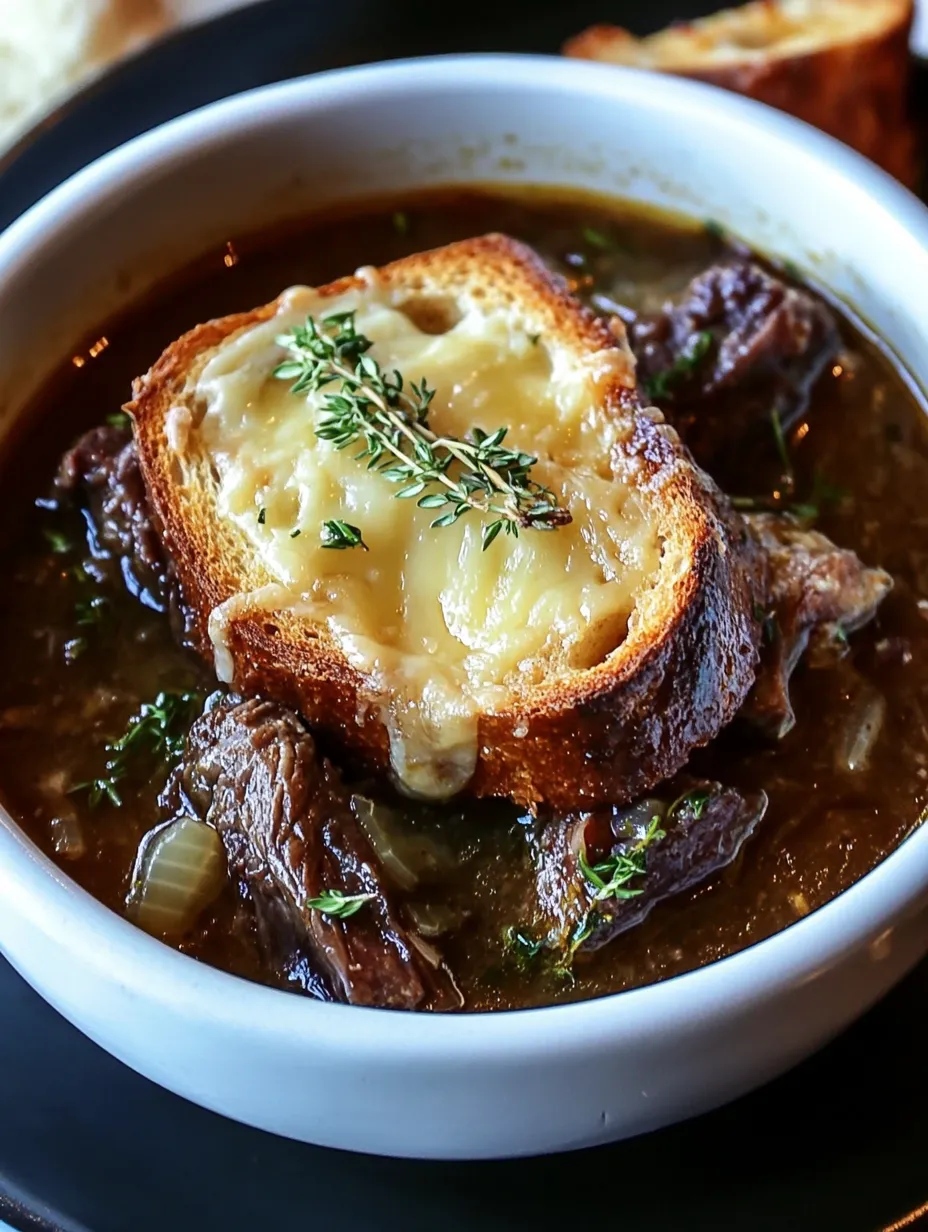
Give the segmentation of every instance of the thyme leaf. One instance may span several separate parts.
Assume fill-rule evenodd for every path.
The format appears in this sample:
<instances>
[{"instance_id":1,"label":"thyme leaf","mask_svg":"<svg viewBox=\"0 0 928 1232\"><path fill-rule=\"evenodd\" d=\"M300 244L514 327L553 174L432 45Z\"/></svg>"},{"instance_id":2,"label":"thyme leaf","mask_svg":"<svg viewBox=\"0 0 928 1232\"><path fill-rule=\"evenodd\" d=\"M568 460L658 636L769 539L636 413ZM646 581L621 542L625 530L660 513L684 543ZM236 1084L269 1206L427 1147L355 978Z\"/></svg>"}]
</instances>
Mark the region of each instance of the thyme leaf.
<instances>
[{"instance_id":1,"label":"thyme leaf","mask_svg":"<svg viewBox=\"0 0 928 1232\"><path fill-rule=\"evenodd\" d=\"M365 551L369 551L368 546L363 540L360 528L338 519L324 521L322 525L321 538L323 548L342 550L360 546Z\"/></svg>"},{"instance_id":2,"label":"thyme leaf","mask_svg":"<svg viewBox=\"0 0 928 1232\"><path fill-rule=\"evenodd\" d=\"M665 831L661 829L661 817L653 816L642 838L627 852L614 854L594 866L589 865L586 859L585 852L581 850L578 856L578 864L585 878L595 889L592 901L603 901L609 899L623 900L638 896L642 892L640 888L632 888L629 883L646 874L646 853L649 846L665 837Z\"/></svg>"},{"instance_id":3,"label":"thyme leaf","mask_svg":"<svg viewBox=\"0 0 928 1232\"><path fill-rule=\"evenodd\" d=\"M44 537L48 544L50 549L54 554L61 555L67 554L73 550L75 545L71 539L65 534L57 530L45 528L43 532Z\"/></svg>"},{"instance_id":4,"label":"thyme leaf","mask_svg":"<svg viewBox=\"0 0 928 1232\"><path fill-rule=\"evenodd\" d=\"M792 489L794 482L794 472L785 435L778 411L772 407L770 414L771 424L778 454L782 465L784 479Z\"/></svg>"},{"instance_id":5,"label":"thyme leaf","mask_svg":"<svg viewBox=\"0 0 928 1232\"><path fill-rule=\"evenodd\" d=\"M77 784L70 789L72 794L86 791L88 805L94 809L106 798L114 807L121 807L122 801L118 785L129 776L140 758L171 764L182 755L187 732L201 702L200 694L193 692L173 692L161 691L152 703L143 703L130 719L124 732L117 740L107 743L105 771L97 778Z\"/></svg>"},{"instance_id":6,"label":"thyme leaf","mask_svg":"<svg viewBox=\"0 0 928 1232\"><path fill-rule=\"evenodd\" d=\"M645 379L643 383L647 396L658 403L668 397L675 386L694 372L710 350L714 340L711 331L705 330L693 335L686 349L680 353L669 367Z\"/></svg>"},{"instance_id":7,"label":"thyme leaf","mask_svg":"<svg viewBox=\"0 0 928 1232\"><path fill-rule=\"evenodd\" d=\"M624 901L639 896L643 891L643 887L630 884L646 875L648 849L666 836L661 826L661 816L654 815L643 836L628 851L615 853L595 865L590 865L582 848L578 854L578 865L585 880L594 889L589 906L572 934L562 967L569 969L576 951L593 932L602 917L596 905L607 900Z\"/></svg>"},{"instance_id":8,"label":"thyme leaf","mask_svg":"<svg viewBox=\"0 0 928 1232\"><path fill-rule=\"evenodd\" d=\"M75 605L75 618L77 626L84 627L99 624L105 617L108 607L108 601L103 595L95 594L88 598L79 600Z\"/></svg>"},{"instance_id":9,"label":"thyme leaf","mask_svg":"<svg viewBox=\"0 0 928 1232\"><path fill-rule=\"evenodd\" d=\"M483 525L483 548L487 548L501 530L516 537L521 529L554 529L571 521L570 512L558 506L554 494L529 476L538 458L504 445L508 429L502 426L490 434L476 427L464 438L436 435L428 426L429 407L436 392L425 381L407 383L397 370L388 375L368 353L373 343L356 329L354 311L332 314L318 322L310 315L305 324L276 339L290 357L273 372L278 379L291 381L293 394L311 394L334 384L336 391L327 393L315 427L316 436L341 450L360 442L363 448L354 456L388 481L401 486L396 498L416 500L420 508L442 510L431 523L432 527L450 526L471 510L491 519Z\"/></svg>"},{"instance_id":10,"label":"thyme leaf","mask_svg":"<svg viewBox=\"0 0 928 1232\"><path fill-rule=\"evenodd\" d=\"M534 938L524 927L510 926L503 931L503 943L505 952L512 958L517 968L524 972L531 968L539 957L544 947L544 942Z\"/></svg>"},{"instance_id":11,"label":"thyme leaf","mask_svg":"<svg viewBox=\"0 0 928 1232\"><path fill-rule=\"evenodd\" d=\"M677 814L686 810L691 811L695 820L700 819L712 794L710 790L705 788L697 788L681 795L672 803L667 813L668 820L672 818Z\"/></svg>"},{"instance_id":12,"label":"thyme leaf","mask_svg":"<svg viewBox=\"0 0 928 1232\"><path fill-rule=\"evenodd\" d=\"M608 235L602 231L592 226L585 226L582 230L582 235L585 243L591 247L606 251L612 250L615 245Z\"/></svg>"},{"instance_id":13,"label":"thyme leaf","mask_svg":"<svg viewBox=\"0 0 928 1232\"><path fill-rule=\"evenodd\" d=\"M354 895L346 895L343 891L336 889L324 889L319 895L313 898L307 899L306 906L332 918L346 919L358 912L366 903L374 899L376 895L372 893L365 893Z\"/></svg>"}]
</instances>

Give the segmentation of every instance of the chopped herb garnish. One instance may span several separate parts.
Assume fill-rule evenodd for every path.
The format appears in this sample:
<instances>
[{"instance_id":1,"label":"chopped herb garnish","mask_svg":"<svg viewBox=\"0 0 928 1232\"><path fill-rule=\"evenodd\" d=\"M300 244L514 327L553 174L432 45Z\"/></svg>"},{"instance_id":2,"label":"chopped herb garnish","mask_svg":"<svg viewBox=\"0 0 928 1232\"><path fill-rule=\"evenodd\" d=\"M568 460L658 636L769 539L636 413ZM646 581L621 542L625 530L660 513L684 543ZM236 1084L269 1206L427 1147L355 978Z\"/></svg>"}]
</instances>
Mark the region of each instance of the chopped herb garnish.
<instances>
[{"instance_id":1,"label":"chopped herb garnish","mask_svg":"<svg viewBox=\"0 0 928 1232\"><path fill-rule=\"evenodd\" d=\"M131 424L131 419L127 412L120 411L111 413L106 416L105 422L110 426L121 428L128 428Z\"/></svg>"},{"instance_id":2,"label":"chopped herb garnish","mask_svg":"<svg viewBox=\"0 0 928 1232\"><path fill-rule=\"evenodd\" d=\"M602 901L610 898L622 900L638 896L642 890L628 886L631 881L644 875L646 871L646 850L651 844L665 837L665 832L660 828L661 818L655 815L651 820L647 831L640 841L634 845L628 853L615 854L594 866L589 865L582 850L578 857L579 866L586 880L595 887L594 901Z\"/></svg>"},{"instance_id":3,"label":"chopped herb garnish","mask_svg":"<svg viewBox=\"0 0 928 1232\"><path fill-rule=\"evenodd\" d=\"M75 605L75 617L77 625L83 627L99 624L104 618L108 609L108 601L103 595L94 595L87 599L79 600Z\"/></svg>"},{"instance_id":4,"label":"chopped herb garnish","mask_svg":"<svg viewBox=\"0 0 928 1232\"><path fill-rule=\"evenodd\" d=\"M819 514L819 508L815 503L807 502L793 502L783 503L771 497L759 496L735 496L730 498L732 506L740 511L750 512L789 513L803 521L814 522Z\"/></svg>"},{"instance_id":5,"label":"chopped herb garnish","mask_svg":"<svg viewBox=\"0 0 928 1232\"><path fill-rule=\"evenodd\" d=\"M783 477L792 486L794 479L793 469L786 439L778 411L774 407L770 413L771 424L778 453L783 469Z\"/></svg>"},{"instance_id":6,"label":"chopped herb garnish","mask_svg":"<svg viewBox=\"0 0 928 1232\"><path fill-rule=\"evenodd\" d=\"M266 507L261 507L257 516L257 523L260 525L264 525L266 521Z\"/></svg>"},{"instance_id":7,"label":"chopped herb garnish","mask_svg":"<svg viewBox=\"0 0 928 1232\"><path fill-rule=\"evenodd\" d=\"M851 494L849 489L841 485L833 483L827 479L820 471L816 471L813 478L812 490L810 496L811 502L825 509L836 508L848 500Z\"/></svg>"},{"instance_id":8,"label":"chopped herb garnish","mask_svg":"<svg viewBox=\"0 0 928 1232\"><path fill-rule=\"evenodd\" d=\"M607 251L615 247L613 241L603 231L591 226L585 226L582 230L582 235L585 243L592 247Z\"/></svg>"},{"instance_id":9,"label":"chopped herb garnish","mask_svg":"<svg viewBox=\"0 0 928 1232\"><path fill-rule=\"evenodd\" d=\"M584 916L571 935L570 940L566 970L569 971L569 964L580 945L590 936L601 921L601 916L596 910L590 910ZM565 970L565 964L561 964L561 969Z\"/></svg>"},{"instance_id":10,"label":"chopped herb garnish","mask_svg":"<svg viewBox=\"0 0 928 1232\"><path fill-rule=\"evenodd\" d=\"M704 229L708 235L716 239L724 239L726 235L726 230L721 223L714 219L705 219L704 225Z\"/></svg>"},{"instance_id":11,"label":"chopped herb garnish","mask_svg":"<svg viewBox=\"0 0 928 1232\"><path fill-rule=\"evenodd\" d=\"M832 634L834 641L838 643L841 647L845 648L849 647L849 639L848 634L844 627L839 624L834 624Z\"/></svg>"},{"instance_id":12,"label":"chopped herb garnish","mask_svg":"<svg viewBox=\"0 0 928 1232\"><path fill-rule=\"evenodd\" d=\"M539 342L541 337L540 333L527 335L532 346L537 346Z\"/></svg>"},{"instance_id":13,"label":"chopped herb garnish","mask_svg":"<svg viewBox=\"0 0 928 1232\"><path fill-rule=\"evenodd\" d=\"M373 343L356 329L354 311L331 314L317 325L313 317L276 341L292 356L275 369L276 378L292 381L293 394L313 393L337 382L338 392L326 393L314 433L340 451L360 441L364 447L355 456L392 483L403 485L396 495L400 499L416 499L419 508L444 511L431 522L432 527L447 527L471 510L493 519L484 524L483 545L486 549L501 530L516 537L521 529L553 529L572 520L569 511L558 506L553 493L529 477L536 457L504 446L508 428L502 427L489 434L475 427L465 439L435 435L428 426L428 412L434 393L425 380L407 385L400 373L386 374L368 352ZM462 468L455 478L450 472L455 462Z\"/></svg>"},{"instance_id":14,"label":"chopped herb garnish","mask_svg":"<svg viewBox=\"0 0 928 1232\"><path fill-rule=\"evenodd\" d=\"M296 528L290 532L290 538L293 539L301 535L301 528Z\"/></svg>"},{"instance_id":15,"label":"chopped herb garnish","mask_svg":"<svg viewBox=\"0 0 928 1232\"><path fill-rule=\"evenodd\" d=\"M585 851L578 852L578 865L585 879L595 889L588 908L571 937L564 965L569 966L579 946L590 936L600 919L596 905L610 899L622 901L639 896L643 891L642 886L632 886L632 882L644 877L647 871L647 853L649 846L665 838L665 831L661 828L662 818L655 814L642 838L625 852L615 853L592 867L587 861Z\"/></svg>"},{"instance_id":16,"label":"chopped herb garnish","mask_svg":"<svg viewBox=\"0 0 928 1232\"><path fill-rule=\"evenodd\" d=\"M655 374L643 382L648 397L658 402L667 398L674 386L693 373L711 349L714 340L711 331L700 331L692 337L686 349L678 355L669 368Z\"/></svg>"},{"instance_id":17,"label":"chopped herb garnish","mask_svg":"<svg viewBox=\"0 0 928 1232\"><path fill-rule=\"evenodd\" d=\"M803 521L813 522L818 518L819 512L817 505L810 503L803 503L793 503L787 506L789 512L799 519Z\"/></svg>"},{"instance_id":18,"label":"chopped herb garnish","mask_svg":"<svg viewBox=\"0 0 928 1232\"><path fill-rule=\"evenodd\" d=\"M528 970L538 959L544 947L544 942L536 939L525 929L509 925L503 932L504 951L511 957L518 968L523 971Z\"/></svg>"},{"instance_id":19,"label":"chopped herb garnish","mask_svg":"<svg viewBox=\"0 0 928 1232\"><path fill-rule=\"evenodd\" d=\"M177 760L183 751L187 732L201 702L200 694L192 692L160 692L153 703L144 703L130 719L123 735L106 745L107 760L104 774L95 779L77 784L71 789L72 793L86 791L89 807L94 808L105 799L118 808L123 804L117 785L128 776L140 757L169 764Z\"/></svg>"},{"instance_id":20,"label":"chopped herb garnish","mask_svg":"<svg viewBox=\"0 0 928 1232\"><path fill-rule=\"evenodd\" d=\"M347 895L336 889L322 891L319 896L308 899L306 905L312 909L334 918L345 919L355 914L368 902L374 899L377 895L370 893Z\"/></svg>"},{"instance_id":21,"label":"chopped herb garnish","mask_svg":"<svg viewBox=\"0 0 928 1232\"><path fill-rule=\"evenodd\" d=\"M321 534L322 547L329 549L348 549L360 546L366 552L369 547L363 542L361 529L343 521L335 519L323 522Z\"/></svg>"},{"instance_id":22,"label":"chopped herb garnish","mask_svg":"<svg viewBox=\"0 0 928 1232\"><path fill-rule=\"evenodd\" d=\"M794 281L800 281L802 277L801 272L795 262L790 259L784 259L781 264L782 271L787 277Z\"/></svg>"},{"instance_id":23,"label":"chopped herb garnish","mask_svg":"<svg viewBox=\"0 0 928 1232\"><path fill-rule=\"evenodd\" d=\"M683 794L672 803L667 813L668 821L681 812L690 811L696 821L700 819L712 794L709 789L699 788Z\"/></svg>"},{"instance_id":24,"label":"chopped herb garnish","mask_svg":"<svg viewBox=\"0 0 928 1232\"><path fill-rule=\"evenodd\" d=\"M51 529L45 529L43 532L44 537L53 553L62 555L71 552L74 548L75 544L69 537L61 532Z\"/></svg>"},{"instance_id":25,"label":"chopped herb garnish","mask_svg":"<svg viewBox=\"0 0 928 1232\"><path fill-rule=\"evenodd\" d=\"M403 211L395 211L392 217L393 227L396 232L401 235L406 235L409 230L409 219L407 214Z\"/></svg>"}]
</instances>

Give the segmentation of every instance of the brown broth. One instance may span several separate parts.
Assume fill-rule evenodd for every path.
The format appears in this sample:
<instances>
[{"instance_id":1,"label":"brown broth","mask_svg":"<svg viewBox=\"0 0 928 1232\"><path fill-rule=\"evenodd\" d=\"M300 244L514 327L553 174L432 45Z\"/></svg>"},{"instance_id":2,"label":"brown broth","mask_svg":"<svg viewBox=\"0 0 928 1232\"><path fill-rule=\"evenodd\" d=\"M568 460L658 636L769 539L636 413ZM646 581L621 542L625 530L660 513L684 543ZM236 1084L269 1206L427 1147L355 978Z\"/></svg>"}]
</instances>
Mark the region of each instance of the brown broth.
<instances>
[{"instance_id":1,"label":"brown broth","mask_svg":"<svg viewBox=\"0 0 928 1232\"><path fill-rule=\"evenodd\" d=\"M765 789L771 800L765 820L736 863L698 889L656 909L645 923L576 965L574 982L516 972L503 956L502 930L521 921L533 873L524 828L508 808L478 804L411 816L409 824L432 830L455 854L455 871L431 893L469 915L466 923L441 945L472 1009L523 1006L599 995L666 978L744 948L820 907L878 864L916 825L928 796L928 559L923 493L928 490L928 450L923 409L882 351L844 320L845 355L819 382L803 427L793 433L792 452L799 493L839 486L846 494L825 507L818 526L831 538L892 572L896 586L873 625L853 637L849 655L833 670L800 669L793 684L796 728L774 747L731 728L693 763L698 771L742 789ZM437 194L351 216L315 220L271 238L238 237L100 331L102 349L89 337L39 397L3 466L3 594L0 622L7 667L0 684L0 780L6 801L29 835L91 893L122 913L139 840L155 821L155 798L163 780L130 783L122 808L90 808L68 788L100 772L105 741L119 734L138 704L163 688L212 687L204 666L172 642L166 621L123 594L110 593L105 620L78 629L74 610L84 591L71 570L77 559L49 551L45 530L83 531L40 509L23 515L48 489L59 456L78 434L121 406L132 382L176 336L200 321L265 302L293 283L321 284L354 268L490 230L506 231L532 244L588 298L598 289L633 307L655 307L718 256L723 242L707 230L600 202L536 195L509 198L471 193ZM252 978L272 982L232 886L181 948L197 957ZM839 768L837 751L860 691L868 687L887 698L886 719L868 767L853 774ZM87 852L72 860L54 851L55 818L74 812ZM769 450L753 458L744 492L768 491L780 467L772 438ZM65 662L65 643L80 635L88 646L72 665ZM609 251L583 237L590 226L613 237Z\"/></svg>"}]
</instances>

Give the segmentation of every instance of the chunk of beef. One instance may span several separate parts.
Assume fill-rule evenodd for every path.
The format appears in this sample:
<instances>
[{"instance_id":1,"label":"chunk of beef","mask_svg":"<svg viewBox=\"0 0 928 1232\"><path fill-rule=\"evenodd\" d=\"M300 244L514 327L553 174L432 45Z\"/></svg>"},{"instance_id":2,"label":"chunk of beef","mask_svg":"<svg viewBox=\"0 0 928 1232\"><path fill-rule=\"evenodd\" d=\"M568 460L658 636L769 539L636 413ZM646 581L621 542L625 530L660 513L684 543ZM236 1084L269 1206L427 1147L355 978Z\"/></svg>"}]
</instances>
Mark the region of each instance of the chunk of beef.
<instances>
[{"instance_id":1,"label":"chunk of beef","mask_svg":"<svg viewBox=\"0 0 928 1232\"><path fill-rule=\"evenodd\" d=\"M96 556L107 555L116 561L126 586L143 604L156 611L167 611L169 602L170 573L157 531L153 525L146 491L133 438L128 428L103 426L89 431L66 453L60 465L56 485L58 492L84 499L89 516L92 545Z\"/></svg>"},{"instance_id":2,"label":"chunk of beef","mask_svg":"<svg viewBox=\"0 0 928 1232\"><path fill-rule=\"evenodd\" d=\"M456 1008L461 1000L451 977L430 948L405 928L388 898L371 849L351 805L349 794L336 770L318 754L312 737L294 713L267 701L226 698L204 712L189 732L185 758L166 788L161 803L170 815L195 815L215 827L223 839L231 868L255 906L260 937L272 962L297 970L304 961L323 973L335 998L357 1004L395 1008ZM338 919L306 904L326 891L371 897L353 915Z\"/></svg>"},{"instance_id":3,"label":"chunk of beef","mask_svg":"<svg viewBox=\"0 0 928 1232\"><path fill-rule=\"evenodd\" d=\"M131 429L107 425L89 430L63 457L56 479L56 491L61 498L77 500L83 504L88 528L88 542L96 563L121 579L129 592L151 610L168 613L175 636L184 645L192 645L193 615L185 604L170 556L165 551L153 518Z\"/></svg>"},{"instance_id":4,"label":"chunk of beef","mask_svg":"<svg viewBox=\"0 0 928 1232\"><path fill-rule=\"evenodd\" d=\"M740 447L753 430L770 432L771 414L775 412L784 429L805 411L813 384L840 345L835 317L824 303L810 292L790 286L749 259L733 258L704 271L691 282L678 303L668 303L660 313L635 318L628 326L631 347L637 358L639 383L644 400L656 402L675 426L698 462L725 486L734 475Z\"/></svg>"},{"instance_id":5,"label":"chunk of beef","mask_svg":"<svg viewBox=\"0 0 928 1232\"><path fill-rule=\"evenodd\" d=\"M814 662L826 662L844 643L846 636L869 622L892 587L892 579L883 569L866 567L854 552L836 547L825 535L807 528L789 514L761 513L747 516L748 524L768 558L768 609L771 614L757 678L740 715L774 738L783 737L796 721L789 697L789 679L807 648Z\"/></svg>"},{"instance_id":6,"label":"chunk of beef","mask_svg":"<svg viewBox=\"0 0 928 1232\"><path fill-rule=\"evenodd\" d=\"M552 819L543 824L538 840L536 889L537 901L536 934L543 934L547 948L566 953L595 950L644 920L658 903L693 887L732 862L765 813L768 797L762 792L745 796L720 784L681 776L669 785L672 803L657 799L646 799L630 807L605 809ZM605 896L581 867L580 856L595 870L616 857L624 857L644 870L618 887L618 896ZM647 841L648 831L657 817L664 836ZM608 874L601 871L599 880L609 882Z\"/></svg>"}]
</instances>

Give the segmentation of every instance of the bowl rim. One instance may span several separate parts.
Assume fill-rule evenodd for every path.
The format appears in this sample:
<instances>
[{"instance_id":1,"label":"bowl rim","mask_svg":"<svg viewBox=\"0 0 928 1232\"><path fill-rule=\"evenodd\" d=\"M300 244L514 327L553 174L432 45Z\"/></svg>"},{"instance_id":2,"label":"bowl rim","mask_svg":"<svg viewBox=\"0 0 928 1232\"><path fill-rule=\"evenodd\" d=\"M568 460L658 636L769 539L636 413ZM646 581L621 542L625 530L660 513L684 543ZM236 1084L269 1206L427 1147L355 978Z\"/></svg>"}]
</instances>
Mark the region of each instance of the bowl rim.
<instances>
[{"instance_id":1,"label":"bowl rim","mask_svg":"<svg viewBox=\"0 0 928 1232\"><path fill-rule=\"evenodd\" d=\"M203 964L152 938L95 899L38 849L4 809L0 809L0 891L6 911L17 911L30 925L140 998L170 1002L185 1017L291 1040L305 1036L347 1055L436 1062L458 1051L491 1063L538 1057L557 1048L586 1048L607 1037L613 1047L667 1027L681 1018L717 1021L815 978L816 972L882 935L928 892L928 826L918 827L880 864L826 904L774 934L724 958L659 982L582 1001L522 1009L423 1014L322 1002L255 983ZM178 117L105 154L62 183L0 234L0 282L40 253L47 233L67 230L69 215L95 206L118 191L118 182L158 164L160 171L217 140L305 108L318 109L344 101L469 85L512 89L542 83L546 93L599 98L612 105L625 102L671 117L683 108L725 122L756 140L805 151L877 204L928 254L928 210L906 189L860 155L803 122L712 86L631 69L546 56L498 54L419 57L329 71L249 90Z\"/></svg>"}]
</instances>

